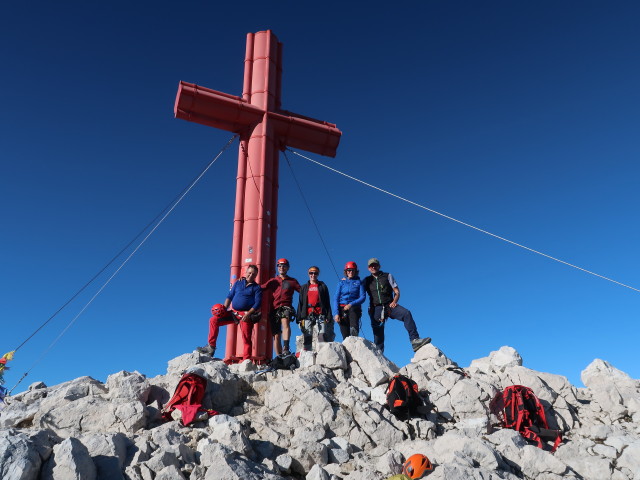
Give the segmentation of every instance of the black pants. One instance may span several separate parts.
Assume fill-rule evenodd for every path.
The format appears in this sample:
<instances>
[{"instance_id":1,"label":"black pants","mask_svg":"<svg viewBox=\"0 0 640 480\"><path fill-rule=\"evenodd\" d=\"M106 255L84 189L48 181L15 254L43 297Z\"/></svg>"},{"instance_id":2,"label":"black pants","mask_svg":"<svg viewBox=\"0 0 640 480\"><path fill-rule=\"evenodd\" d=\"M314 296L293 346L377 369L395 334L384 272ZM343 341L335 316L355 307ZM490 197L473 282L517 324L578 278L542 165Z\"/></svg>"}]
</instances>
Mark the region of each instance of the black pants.
<instances>
[{"instance_id":1,"label":"black pants","mask_svg":"<svg viewBox=\"0 0 640 480\"><path fill-rule=\"evenodd\" d=\"M403 322L409 336L409 340L413 340L419 338L419 336L415 322L410 311L398 304L395 308L391 308L387 305L369 305L369 314L374 338L374 342L382 353L384 350L384 332L385 322L380 321L384 313L385 320L389 318L398 320Z\"/></svg>"},{"instance_id":2,"label":"black pants","mask_svg":"<svg viewBox=\"0 0 640 480\"><path fill-rule=\"evenodd\" d=\"M362 310L360 304L355 306L351 306L348 310L344 311L342 306L339 307L340 322L339 325L343 340L350 336L358 336L359 334L360 319L362 315Z\"/></svg>"}]
</instances>

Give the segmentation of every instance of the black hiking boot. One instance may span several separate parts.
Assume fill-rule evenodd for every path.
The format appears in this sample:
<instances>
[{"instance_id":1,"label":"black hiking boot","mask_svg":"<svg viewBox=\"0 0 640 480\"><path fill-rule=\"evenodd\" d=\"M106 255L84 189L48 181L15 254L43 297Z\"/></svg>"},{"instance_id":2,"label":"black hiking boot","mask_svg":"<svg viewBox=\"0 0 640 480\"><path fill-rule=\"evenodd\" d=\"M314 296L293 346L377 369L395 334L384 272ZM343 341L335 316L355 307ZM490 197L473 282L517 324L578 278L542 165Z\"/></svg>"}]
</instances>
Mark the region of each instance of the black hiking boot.
<instances>
[{"instance_id":1,"label":"black hiking boot","mask_svg":"<svg viewBox=\"0 0 640 480\"><path fill-rule=\"evenodd\" d=\"M198 347L197 346L196 351L199 353L205 354L209 356L213 357L216 348L210 345L206 345L208 346Z\"/></svg>"},{"instance_id":2,"label":"black hiking boot","mask_svg":"<svg viewBox=\"0 0 640 480\"><path fill-rule=\"evenodd\" d=\"M411 340L411 345L413 349L414 352L416 352L423 346L431 342L431 337L427 337L422 339L420 338L416 338L418 339Z\"/></svg>"}]
</instances>

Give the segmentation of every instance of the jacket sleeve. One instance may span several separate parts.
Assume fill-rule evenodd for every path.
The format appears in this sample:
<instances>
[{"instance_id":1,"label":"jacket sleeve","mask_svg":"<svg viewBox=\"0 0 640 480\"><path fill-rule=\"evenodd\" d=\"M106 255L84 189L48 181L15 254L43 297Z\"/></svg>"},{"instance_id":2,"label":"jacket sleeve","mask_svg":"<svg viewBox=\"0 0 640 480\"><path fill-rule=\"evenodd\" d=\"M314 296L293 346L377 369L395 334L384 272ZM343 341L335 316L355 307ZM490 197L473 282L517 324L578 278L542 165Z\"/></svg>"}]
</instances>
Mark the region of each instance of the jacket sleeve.
<instances>
[{"instance_id":1,"label":"jacket sleeve","mask_svg":"<svg viewBox=\"0 0 640 480\"><path fill-rule=\"evenodd\" d=\"M275 279L269 279L271 280L267 280L264 284L261 285L261 289L264 291L273 289L273 280Z\"/></svg>"},{"instance_id":2,"label":"jacket sleeve","mask_svg":"<svg viewBox=\"0 0 640 480\"><path fill-rule=\"evenodd\" d=\"M335 290L333 298L333 306L337 315L338 311L339 313L339 302L340 298L341 288L343 282L339 281Z\"/></svg>"},{"instance_id":3,"label":"jacket sleeve","mask_svg":"<svg viewBox=\"0 0 640 480\"><path fill-rule=\"evenodd\" d=\"M369 292L370 276L366 277L365 278L363 282L362 281L365 292L365 295L369 294L370 302L372 301L371 296Z\"/></svg>"},{"instance_id":4,"label":"jacket sleeve","mask_svg":"<svg viewBox=\"0 0 640 480\"><path fill-rule=\"evenodd\" d=\"M299 299L297 313L297 318L300 320L307 318L307 286L306 284L299 289Z\"/></svg>"},{"instance_id":5,"label":"jacket sleeve","mask_svg":"<svg viewBox=\"0 0 640 480\"><path fill-rule=\"evenodd\" d=\"M359 305L363 304L366 298L366 294L363 281L360 281L359 290L359 297L350 304L353 305Z\"/></svg>"},{"instance_id":6,"label":"jacket sleeve","mask_svg":"<svg viewBox=\"0 0 640 480\"><path fill-rule=\"evenodd\" d=\"M322 295L321 300L324 310L323 314L328 318L332 318L332 311L330 298L329 291L327 285L323 283L322 286Z\"/></svg>"},{"instance_id":7,"label":"jacket sleeve","mask_svg":"<svg viewBox=\"0 0 640 480\"><path fill-rule=\"evenodd\" d=\"M227 296L225 297L228 299L232 301L236 291L236 287L239 281L239 280L235 282L234 283Z\"/></svg>"}]
</instances>

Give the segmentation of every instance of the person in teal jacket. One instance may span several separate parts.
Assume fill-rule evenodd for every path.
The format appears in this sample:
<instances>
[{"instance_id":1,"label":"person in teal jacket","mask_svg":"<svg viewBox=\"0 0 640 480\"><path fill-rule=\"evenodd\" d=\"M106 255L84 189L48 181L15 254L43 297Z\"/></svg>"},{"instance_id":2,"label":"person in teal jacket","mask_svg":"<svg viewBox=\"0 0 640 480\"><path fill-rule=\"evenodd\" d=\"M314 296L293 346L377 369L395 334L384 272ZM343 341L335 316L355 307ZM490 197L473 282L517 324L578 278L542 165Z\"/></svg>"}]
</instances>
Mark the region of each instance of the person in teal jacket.
<instances>
[{"instance_id":1,"label":"person in teal jacket","mask_svg":"<svg viewBox=\"0 0 640 480\"><path fill-rule=\"evenodd\" d=\"M363 283L360 278L358 268L356 262L347 262L344 269L345 278L342 279L337 286L333 299L335 315L335 322L339 324L343 340L349 336L358 336L360 325L360 319L362 315L362 305L366 299L366 295Z\"/></svg>"}]
</instances>

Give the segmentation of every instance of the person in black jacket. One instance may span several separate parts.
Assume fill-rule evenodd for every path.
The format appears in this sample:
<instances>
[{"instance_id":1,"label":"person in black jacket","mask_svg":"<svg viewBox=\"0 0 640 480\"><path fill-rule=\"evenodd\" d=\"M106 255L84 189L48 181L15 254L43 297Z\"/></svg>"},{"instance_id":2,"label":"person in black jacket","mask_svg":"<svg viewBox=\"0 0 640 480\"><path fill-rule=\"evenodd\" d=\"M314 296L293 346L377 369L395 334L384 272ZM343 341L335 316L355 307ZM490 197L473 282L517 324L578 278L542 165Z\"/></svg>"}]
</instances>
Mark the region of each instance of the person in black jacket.
<instances>
[{"instance_id":1,"label":"person in black jacket","mask_svg":"<svg viewBox=\"0 0 640 480\"><path fill-rule=\"evenodd\" d=\"M402 321L408 333L414 353L423 346L431 342L431 337L419 338L417 328L410 311L398 304L400 297L400 290L394 278L390 273L380 270L380 262L376 257L368 260L368 268L371 274L364 279L364 288L370 299L369 312L374 338L374 342L382 353L384 349L384 328L386 319L390 318Z\"/></svg>"},{"instance_id":2,"label":"person in black jacket","mask_svg":"<svg viewBox=\"0 0 640 480\"><path fill-rule=\"evenodd\" d=\"M304 350L310 351L312 348L312 338L314 324L318 327L318 342L333 341L335 336L333 329L333 322L330 295L326 284L318 279L320 268L316 266L312 266L308 268L309 281L301 287L299 294L299 303L297 311L297 318L300 324L304 339Z\"/></svg>"}]
</instances>

